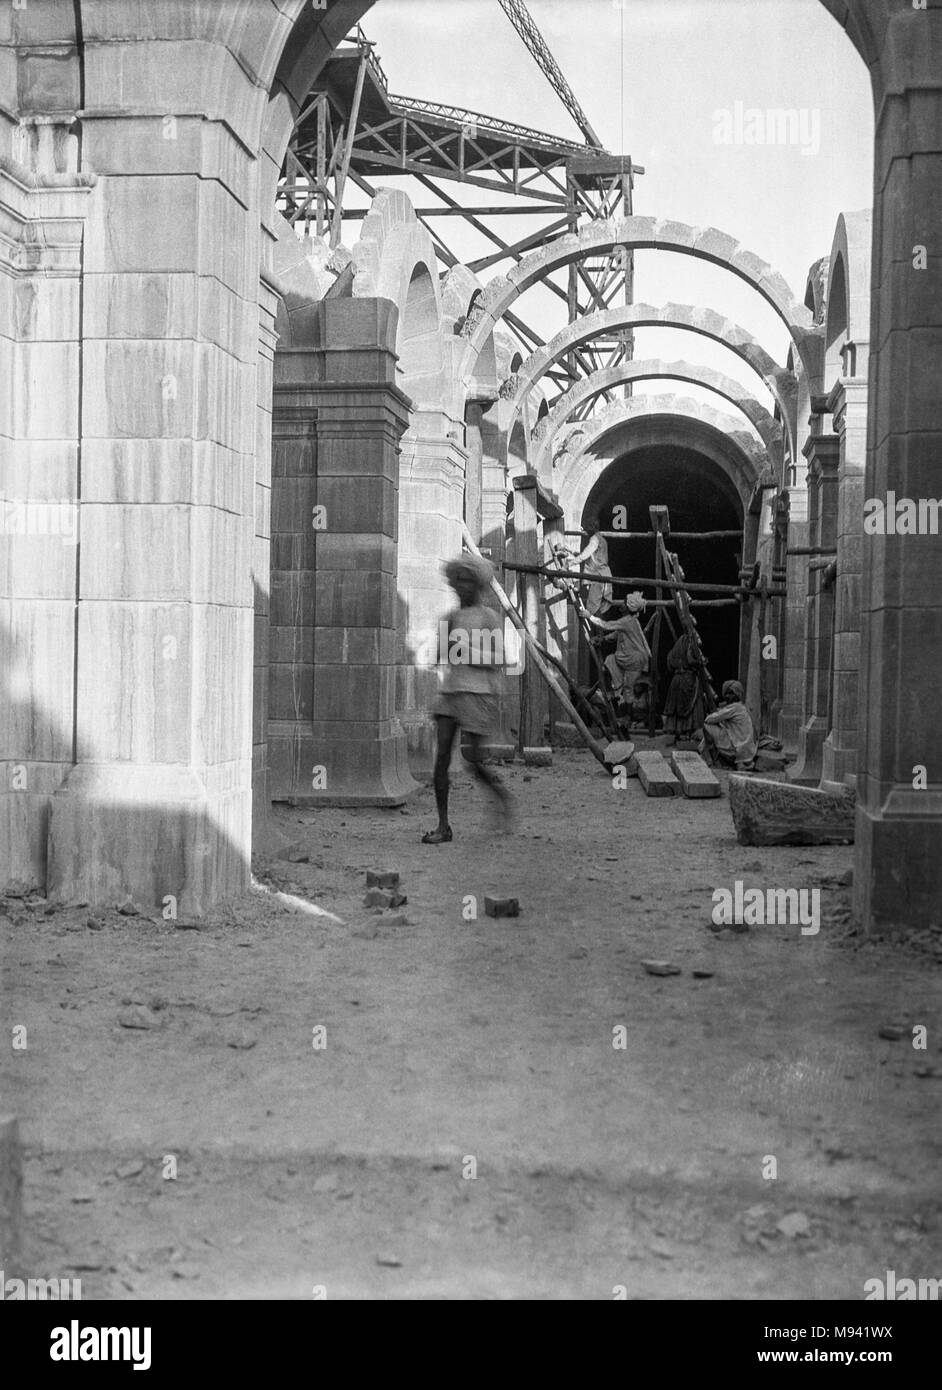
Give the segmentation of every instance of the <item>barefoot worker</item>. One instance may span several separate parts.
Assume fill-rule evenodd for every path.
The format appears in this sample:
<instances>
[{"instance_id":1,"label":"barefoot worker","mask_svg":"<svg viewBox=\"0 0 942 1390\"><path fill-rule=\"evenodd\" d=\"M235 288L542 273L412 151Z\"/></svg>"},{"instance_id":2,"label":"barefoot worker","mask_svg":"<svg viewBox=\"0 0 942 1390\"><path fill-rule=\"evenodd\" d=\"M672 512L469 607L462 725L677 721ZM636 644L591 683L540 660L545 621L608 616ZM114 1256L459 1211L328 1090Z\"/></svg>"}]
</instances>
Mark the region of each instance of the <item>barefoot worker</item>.
<instances>
[{"instance_id":1,"label":"barefoot worker","mask_svg":"<svg viewBox=\"0 0 942 1390\"><path fill-rule=\"evenodd\" d=\"M754 761L757 749L755 729L749 712L743 702L743 687L738 681L730 680L722 685L720 708L705 717L703 724L703 738L699 750L709 761L739 768L749 768Z\"/></svg>"},{"instance_id":2,"label":"barefoot worker","mask_svg":"<svg viewBox=\"0 0 942 1390\"><path fill-rule=\"evenodd\" d=\"M465 754L476 778L490 790L500 808L506 826L509 819L510 796L497 777L483 764L481 750L484 738L497 724L501 672L507 663L504 651L504 623L501 615L483 602L493 571L487 560L466 554L446 564L443 573L459 599L460 607L449 613L439 624L439 664L443 674L439 697L433 710L437 725L437 749L433 780L439 826L421 837L424 844L449 843L454 836L448 820L449 770L454 742L460 728L467 736Z\"/></svg>"},{"instance_id":3,"label":"barefoot worker","mask_svg":"<svg viewBox=\"0 0 942 1390\"><path fill-rule=\"evenodd\" d=\"M589 538L584 549L570 559L570 568L576 569L580 564L584 565L583 573L586 586L584 605L589 616L597 614L612 601L612 589L607 542L601 531L601 524L598 515L594 514L585 522Z\"/></svg>"},{"instance_id":4,"label":"barefoot worker","mask_svg":"<svg viewBox=\"0 0 942 1390\"><path fill-rule=\"evenodd\" d=\"M632 592L623 600L616 600L608 611L621 611L621 616L612 621L589 615L589 622L603 631L616 634L616 651L607 657L604 662L616 698L631 703L635 684L650 670L652 655L637 614L643 614L645 605L641 592Z\"/></svg>"}]
</instances>

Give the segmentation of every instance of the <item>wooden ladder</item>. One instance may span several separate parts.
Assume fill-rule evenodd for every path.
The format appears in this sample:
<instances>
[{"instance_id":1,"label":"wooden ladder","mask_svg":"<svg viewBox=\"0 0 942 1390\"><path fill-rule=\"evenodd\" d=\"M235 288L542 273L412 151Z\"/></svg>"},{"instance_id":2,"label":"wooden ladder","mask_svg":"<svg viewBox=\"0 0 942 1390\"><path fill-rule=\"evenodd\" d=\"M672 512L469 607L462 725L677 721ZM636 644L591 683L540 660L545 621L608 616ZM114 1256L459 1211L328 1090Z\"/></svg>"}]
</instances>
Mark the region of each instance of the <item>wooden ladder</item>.
<instances>
[{"instance_id":1,"label":"wooden ladder","mask_svg":"<svg viewBox=\"0 0 942 1390\"><path fill-rule=\"evenodd\" d=\"M685 587L685 575L676 553L669 551L666 546L663 532L659 529L656 533L656 543L666 579L680 586L671 590L681 627L685 635L692 639L698 656L698 677L704 697L707 713L716 709L718 703L712 677L700 637L696 618L691 611L689 595Z\"/></svg>"}]
</instances>

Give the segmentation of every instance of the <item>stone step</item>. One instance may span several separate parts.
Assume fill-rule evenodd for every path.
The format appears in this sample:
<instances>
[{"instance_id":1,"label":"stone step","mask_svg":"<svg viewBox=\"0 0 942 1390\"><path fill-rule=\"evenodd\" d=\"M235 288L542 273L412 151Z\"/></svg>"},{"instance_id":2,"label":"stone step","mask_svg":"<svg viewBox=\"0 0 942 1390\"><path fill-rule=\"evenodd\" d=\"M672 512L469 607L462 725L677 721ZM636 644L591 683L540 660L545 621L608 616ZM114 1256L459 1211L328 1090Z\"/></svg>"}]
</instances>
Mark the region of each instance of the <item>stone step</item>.
<instances>
[{"instance_id":1,"label":"stone step","mask_svg":"<svg viewBox=\"0 0 942 1390\"><path fill-rule=\"evenodd\" d=\"M719 781L701 757L695 751L673 750L669 760L671 768L679 780L684 795L692 799L721 797L721 787Z\"/></svg>"},{"instance_id":2,"label":"stone step","mask_svg":"<svg viewBox=\"0 0 942 1390\"><path fill-rule=\"evenodd\" d=\"M637 768L639 780L647 796L652 797L661 797L672 796L680 793L680 784L659 751L640 751L633 755Z\"/></svg>"}]
</instances>

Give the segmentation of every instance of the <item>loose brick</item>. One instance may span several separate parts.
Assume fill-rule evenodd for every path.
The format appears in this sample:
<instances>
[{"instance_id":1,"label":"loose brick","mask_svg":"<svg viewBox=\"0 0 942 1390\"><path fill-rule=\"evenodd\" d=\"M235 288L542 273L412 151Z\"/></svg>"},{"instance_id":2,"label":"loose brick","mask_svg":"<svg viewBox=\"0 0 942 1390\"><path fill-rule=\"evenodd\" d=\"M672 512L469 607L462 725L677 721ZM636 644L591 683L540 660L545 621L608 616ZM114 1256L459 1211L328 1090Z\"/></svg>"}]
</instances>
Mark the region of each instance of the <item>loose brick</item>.
<instances>
[{"instance_id":1,"label":"loose brick","mask_svg":"<svg viewBox=\"0 0 942 1390\"><path fill-rule=\"evenodd\" d=\"M391 906L392 902L392 895L389 893L379 888L369 888L364 895L363 904L368 907L378 907L385 908Z\"/></svg>"},{"instance_id":2,"label":"loose brick","mask_svg":"<svg viewBox=\"0 0 942 1390\"><path fill-rule=\"evenodd\" d=\"M496 918L501 917L515 917L520 915L519 901L516 897L506 898L493 898L485 895L484 906L486 915Z\"/></svg>"},{"instance_id":3,"label":"loose brick","mask_svg":"<svg viewBox=\"0 0 942 1390\"><path fill-rule=\"evenodd\" d=\"M398 871L376 871L366 870L366 888L398 889L400 882L400 875Z\"/></svg>"}]
</instances>

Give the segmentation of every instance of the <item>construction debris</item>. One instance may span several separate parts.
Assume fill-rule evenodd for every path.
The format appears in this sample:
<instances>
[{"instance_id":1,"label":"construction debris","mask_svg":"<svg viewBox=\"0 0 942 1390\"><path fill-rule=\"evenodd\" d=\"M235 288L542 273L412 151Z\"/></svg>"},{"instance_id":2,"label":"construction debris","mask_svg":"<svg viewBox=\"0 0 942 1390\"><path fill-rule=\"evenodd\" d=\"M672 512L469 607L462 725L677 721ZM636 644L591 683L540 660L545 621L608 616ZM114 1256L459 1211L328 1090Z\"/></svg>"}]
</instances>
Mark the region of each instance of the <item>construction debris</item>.
<instances>
[{"instance_id":1,"label":"construction debris","mask_svg":"<svg viewBox=\"0 0 942 1390\"><path fill-rule=\"evenodd\" d=\"M516 897L504 898L496 898L485 896L484 907L486 915L494 918L503 917L515 917L520 915L519 901Z\"/></svg>"},{"instance_id":2,"label":"construction debris","mask_svg":"<svg viewBox=\"0 0 942 1390\"><path fill-rule=\"evenodd\" d=\"M670 976L682 974L681 967L666 961L646 960L641 962L642 966L648 974L656 976Z\"/></svg>"},{"instance_id":3,"label":"construction debris","mask_svg":"<svg viewBox=\"0 0 942 1390\"><path fill-rule=\"evenodd\" d=\"M623 741L613 741L604 748L604 761L610 767L626 765L634 752L635 746L633 742Z\"/></svg>"},{"instance_id":4,"label":"construction debris","mask_svg":"<svg viewBox=\"0 0 942 1390\"><path fill-rule=\"evenodd\" d=\"M398 889L400 882L400 875L398 871L378 871L366 870L366 888Z\"/></svg>"}]
</instances>

